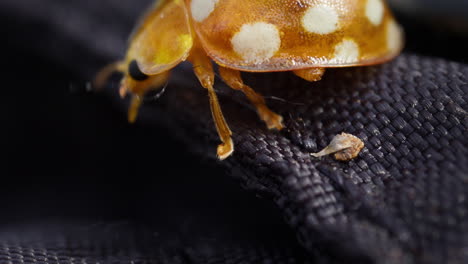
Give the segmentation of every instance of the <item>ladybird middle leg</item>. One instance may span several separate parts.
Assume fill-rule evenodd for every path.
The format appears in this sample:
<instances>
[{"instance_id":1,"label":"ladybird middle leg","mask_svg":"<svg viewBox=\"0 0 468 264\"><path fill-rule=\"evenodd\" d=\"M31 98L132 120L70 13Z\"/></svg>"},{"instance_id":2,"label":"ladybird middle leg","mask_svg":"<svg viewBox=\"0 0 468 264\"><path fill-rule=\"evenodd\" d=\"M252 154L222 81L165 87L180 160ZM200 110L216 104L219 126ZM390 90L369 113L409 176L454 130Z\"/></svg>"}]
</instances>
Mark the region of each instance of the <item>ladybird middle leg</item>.
<instances>
[{"instance_id":1,"label":"ladybird middle leg","mask_svg":"<svg viewBox=\"0 0 468 264\"><path fill-rule=\"evenodd\" d=\"M208 90L210 102L210 106L212 114L218 134L222 142L217 149L217 155L220 160L223 160L231 155L234 150L234 145L231 137L232 133L224 117L215 91L213 86L214 84L214 72L211 60L209 58L199 46L194 46L188 59L193 65L194 71L202 86Z\"/></svg>"},{"instance_id":2,"label":"ladybird middle leg","mask_svg":"<svg viewBox=\"0 0 468 264\"><path fill-rule=\"evenodd\" d=\"M282 122L283 120L282 116L275 113L267 107L265 100L262 95L257 93L250 87L244 84L242 80L241 75L239 71L219 66L219 72L221 76L225 83L233 89L242 91L250 101L256 108L257 112L260 117L266 124L269 129L275 129L280 130L285 127Z\"/></svg>"},{"instance_id":3,"label":"ladybird middle leg","mask_svg":"<svg viewBox=\"0 0 468 264\"><path fill-rule=\"evenodd\" d=\"M325 72L325 68L308 68L306 69L296 70L292 72L299 77L300 77L308 81L313 82L321 80L322 77Z\"/></svg>"}]
</instances>

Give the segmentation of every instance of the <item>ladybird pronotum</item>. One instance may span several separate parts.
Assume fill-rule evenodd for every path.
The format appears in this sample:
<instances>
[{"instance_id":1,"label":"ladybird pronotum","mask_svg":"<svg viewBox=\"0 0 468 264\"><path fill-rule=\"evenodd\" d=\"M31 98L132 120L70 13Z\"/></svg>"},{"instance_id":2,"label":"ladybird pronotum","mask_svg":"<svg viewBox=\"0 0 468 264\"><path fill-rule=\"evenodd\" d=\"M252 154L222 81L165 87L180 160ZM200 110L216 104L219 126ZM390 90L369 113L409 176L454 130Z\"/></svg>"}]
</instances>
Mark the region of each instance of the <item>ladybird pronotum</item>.
<instances>
[{"instance_id":1,"label":"ladybird pronotum","mask_svg":"<svg viewBox=\"0 0 468 264\"><path fill-rule=\"evenodd\" d=\"M242 81L240 71L257 72L291 71L298 76L309 81L319 81L326 68L371 65L386 62L399 54L403 45L403 33L383 0L183 0L159 0L141 21L130 41L125 59L103 69L95 81L101 85L111 72L116 70L124 73L119 92L123 96L129 93L133 94L129 112L129 121L134 122L144 94L151 90L158 89L168 80L170 70L186 59L192 63L195 74L204 88L208 91L213 118L222 143L218 147L217 152L219 159L226 159L234 150L230 129L223 116L214 88L214 72L212 62L218 65L220 75L226 84L234 89L242 91L256 108L259 116L266 124L269 129L283 129L282 117L268 108L263 97Z\"/></svg>"}]
</instances>

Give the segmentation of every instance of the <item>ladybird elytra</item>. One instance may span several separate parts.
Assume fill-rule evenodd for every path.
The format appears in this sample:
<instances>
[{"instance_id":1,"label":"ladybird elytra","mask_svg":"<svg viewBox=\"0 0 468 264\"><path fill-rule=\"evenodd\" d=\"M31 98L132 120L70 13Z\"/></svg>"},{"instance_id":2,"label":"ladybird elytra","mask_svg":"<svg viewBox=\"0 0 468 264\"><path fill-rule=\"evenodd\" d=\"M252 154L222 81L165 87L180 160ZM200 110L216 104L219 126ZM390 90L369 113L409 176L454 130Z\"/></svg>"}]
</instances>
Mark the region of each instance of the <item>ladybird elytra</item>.
<instances>
[{"instance_id":1,"label":"ladybird elytra","mask_svg":"<svg viewBox=\"0 0 468 264\"><path fill-rule=\"evenodd\" d=\"M217 155L221 160L233 154L234 147L231 137L232 133L222 113L214 88L214 70L212 61L218 66L221 78L229 87L243 92L256 109L260 119L264 121L268 128L280 130L283 128L282 117L268 108L263 97L242 81L240 71L261 72L290 71L302 78L311 82L320 80L326 68L373 65L388 61L399 54L403 46L403 33L384 0L251 0L247 1L231 0L159 0L145 15L130 38L127 54L123 60L105 68L96 76L96 83L100 85L113 69L123 73L120 90L121 96L132 93L132 99L129 111L129 120L134 121L142 101L142 96L150 90L159 89L169 80L169 71L183 61L188 60L194 67L194 72L203 87L207 89L213 119L222 144L218 146Z\"/></svg>"}]
</instances>

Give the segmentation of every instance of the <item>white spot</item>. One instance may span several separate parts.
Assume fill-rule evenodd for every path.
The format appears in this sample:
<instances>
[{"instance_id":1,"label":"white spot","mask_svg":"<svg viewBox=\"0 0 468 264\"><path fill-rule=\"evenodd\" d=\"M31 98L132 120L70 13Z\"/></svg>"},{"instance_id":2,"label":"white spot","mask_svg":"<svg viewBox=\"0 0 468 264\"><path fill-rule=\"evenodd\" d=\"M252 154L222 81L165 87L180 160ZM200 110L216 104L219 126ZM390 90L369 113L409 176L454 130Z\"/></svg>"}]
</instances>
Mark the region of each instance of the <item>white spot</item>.
<instances>
[{"instance_id":1,"label":"white spot","mask_svg":"<svg viewBox=\"0 0 468 264\"><path fill-rule=\"evenodd\" d=\"M215 7L219 0L192 0L191 3L191 11L193 19L198 22L201 22L205 19L214 11Z\"/></svg>"},{"instance_id":2,"label":"white spot","mask_svg":"<svg viewBox=\"0 0 468 264\"><path fill-rule=\"evenodd\" d=\"M338 14L335 9L329 6L325 5L316 5L311 7L307 10L302 18L302 24L306 31L313 33L322 34L328 34L333 32L338 29L339 22L339 18Z\"/></svg>"},{"instance_id":3,"label":"white spot","mask_svg":"<svg viewBox=\"0 0 468 264\"><path fill-rule=\"evenodd\" d=\"M391 51L396 51L400 48L402 40L402 35L401 30L398 24L392 19L387 22L386 28L387 32L387 48Z\"/></svg>"},{"instance_id":4,"label":"white spot","mask_svg":"<svg viewBox=\"0 0 468 264\"><path fill-rule=\"evenodd\" d=\"M369 20L372 24L376 26L380 24L381 24L384 14L384 5L382 1L383 0L367 0L366 9L366 15Z\"/></svg>"},{"instance_id":5,"label":"white spot","mask_svg":"<svg viewBox=\"0 0 468 264\"><path fill-rule=\"evenodd\" d=\"M280 34L278 30L274 25L262 22L259 22L251 24L244 24L236 34L232 37L231 41L234 51L244 59L247 63L260 63L271 58L279 49L281 44Z\"/></svg>"},{"instance_id":6,"label":"white spot","mask_svg":"<svg viewBox=\"0 0 468 264\"><path fill-rule=\"evenodd\" d=\"M338 63L354 63L358 61L359 55L359 47L356 42L350 39L346 39L343 41L335 46L335 52L333 60L337 62Z\"/></svg>"}]
</instances>

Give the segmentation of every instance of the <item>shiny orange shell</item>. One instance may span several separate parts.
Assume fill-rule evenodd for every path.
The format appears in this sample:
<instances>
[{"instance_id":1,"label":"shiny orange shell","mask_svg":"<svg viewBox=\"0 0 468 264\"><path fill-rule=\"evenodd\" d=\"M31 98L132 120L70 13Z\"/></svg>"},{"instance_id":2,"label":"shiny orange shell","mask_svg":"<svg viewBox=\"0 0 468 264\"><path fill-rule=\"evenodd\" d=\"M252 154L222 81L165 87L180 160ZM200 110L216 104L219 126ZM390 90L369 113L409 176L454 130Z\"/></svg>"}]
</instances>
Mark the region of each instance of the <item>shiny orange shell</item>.
<instances>
[{"instance_id":1,"label":"shiny orange shell","mask_svg":"<svg viewBox=\"0 0 468 264\"><path fill-rule=\"evenodd\" d=\"M159 0L143 17L130 38L130 44L126 54L125 63L129 64L132 60L136 60L142 72L148 75L155 75L169 70L173 68L188 57L193 44L193 37L190 22L189 12L187 10L185 4L182 0Z\"/></svg>"},{"instance_id":2,"label":"shiny orange shell","mask_svg":"<svg viewBox=\"0 0 468 264\"><path fill-rule=\"evenodd\" d=\"M286 71L317 67L340 67L379 64L391 59L400 53L403 45L403 33L386 4L381 0L206 0L185 0L197 36L208 55L217 63L223 66L243 71L265 72L270 71Z\"/></svg>"},{"instance_id":3,"label":"shiny orange shell","mask_svg":"<svg viewBox=\"0 0 468 264\"><path fill-rule=\"evenodd\" d=\"M203 87L208 90L211 108L218 134L222 142L218 147L217 154L220 159L226 159L234 150L231 132L223 116L214 88L214 73L210 57L219 67L219 74L228 86L237 90L241 90L254 105L259 116L270 129L283 129L282 117L268 108L263 97L243 82L239 71L263 72L272 71L292 71L298 76L309 81L319 81L326 67L342 67L368 65L382 63L398 55L403 47L403 32L394 19L384 0L159 0L143 18L131 38L125 59L106 68L96 77L95 83L100 83L114 68L124 74L119 91L123 97L128 92L133 94L129 110L129 121L135 121L143 95L152 90L160 88L169 78L170 70L183 61L188 59L194 66L194 71Z\"/></svg>"}]
</instances>

